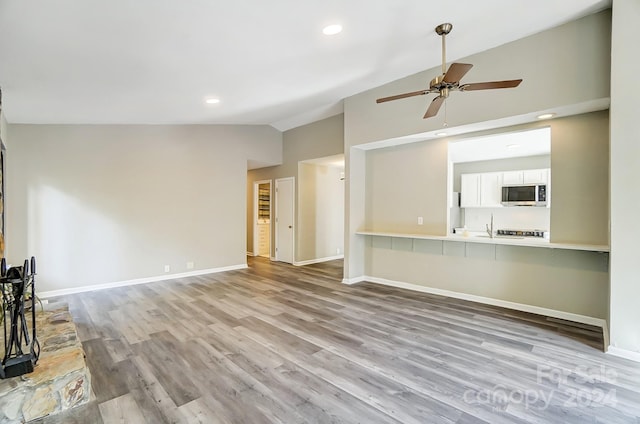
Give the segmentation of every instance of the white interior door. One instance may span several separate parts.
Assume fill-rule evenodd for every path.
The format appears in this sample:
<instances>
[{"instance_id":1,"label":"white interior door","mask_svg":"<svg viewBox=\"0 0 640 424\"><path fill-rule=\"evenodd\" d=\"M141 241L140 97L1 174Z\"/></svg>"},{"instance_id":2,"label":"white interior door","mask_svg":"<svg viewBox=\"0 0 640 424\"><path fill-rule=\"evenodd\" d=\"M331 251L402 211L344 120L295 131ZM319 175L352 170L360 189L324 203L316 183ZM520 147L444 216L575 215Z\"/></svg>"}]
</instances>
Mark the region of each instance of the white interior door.
<instances>
[{"instance_id":1,"label":"white interior door","mask_svg":"<svg viewBox=\"0 0 640 424\"><path fill-rule=\"evenodd\" d=\"M276 251L275 260L289 263L293 263L294 257L294 177L276 179L275 185L276 193L275 192L276 206L275 210L276 218Z\"/></svg>"}]
</instances>

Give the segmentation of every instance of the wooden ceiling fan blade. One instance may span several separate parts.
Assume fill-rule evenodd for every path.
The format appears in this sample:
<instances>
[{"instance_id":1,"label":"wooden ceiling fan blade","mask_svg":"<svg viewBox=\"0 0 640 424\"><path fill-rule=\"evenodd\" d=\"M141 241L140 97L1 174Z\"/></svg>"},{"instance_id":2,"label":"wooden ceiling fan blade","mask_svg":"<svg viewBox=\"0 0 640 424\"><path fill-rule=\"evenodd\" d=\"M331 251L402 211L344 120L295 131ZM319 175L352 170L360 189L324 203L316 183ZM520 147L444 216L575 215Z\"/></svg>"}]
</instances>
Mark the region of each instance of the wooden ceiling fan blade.
<instances>
[{"instance_id":1,"label":"wooden ceiling fan blade","mask_svg":"<svg viewBox=\"0 0 640 424\"><path fill-rule=\"evenodd\" d=\"M435 116L437 114L445 99L445 97L439 96L435 98L434 98L431 103L426 112L423 118L424 119Z\"/></svg>"},{"instance_id":2,"label":"wooden ceiling fan blade","mask_svg":"<svg viewBox=\"0 0 640 424\"><path fill-rule=\"evenodd\" d=\"M382 98L377 99L375 103L380 103L390 101L421 95L427 94L431 91L427 90L419 90L421 91L410 92Z\"/></svg>"},{"instance_id":3,"label":"wooden ceiling fan blade","mask_svg":"<svg viewBox=\"0 0 640 424\"><path fill-rule=\"evenodd\" d=\"M522 79L518 79L516 80L497 81L489 82L473 83L461 85L460 88L463 91L470 91L491 89L512 88L517 87L522 81Z\"/></svg>"},{"instance_id":4,"label":"wooden ceiling fan blade","mask_svg":"<svg viewBox=\"0 0 640 424\"><path fill-rule=\"evenodd\" d=\"M444 76L443 81L449 83L455 83L460 81L473 66L472 64L456 63L452 63Z\"/></svg>"}]
</instances>

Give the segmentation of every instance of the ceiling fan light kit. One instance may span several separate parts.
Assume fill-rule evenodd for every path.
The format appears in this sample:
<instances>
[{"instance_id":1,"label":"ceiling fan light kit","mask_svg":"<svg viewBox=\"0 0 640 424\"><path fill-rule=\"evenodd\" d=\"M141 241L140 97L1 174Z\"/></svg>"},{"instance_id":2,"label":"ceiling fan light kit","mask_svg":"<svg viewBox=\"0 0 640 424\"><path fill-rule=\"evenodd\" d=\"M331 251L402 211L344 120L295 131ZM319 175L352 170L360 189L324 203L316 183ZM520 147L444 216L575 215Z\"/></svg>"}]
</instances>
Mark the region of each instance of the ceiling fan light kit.
<instances>
[{"instance_id":1,"label":"ceiling fan light kit","mask_svg":"<svg viewBox=\"0 0 640 424\"><path fill-rule=\"evenodd\" d=\"M417 91L395 95L377 99L376 102L381 103L416 96L434 93L439 95L432 100L424 116L424 119L437 115L442 105L452 91L470 91L517 87L523 79L474 83L460 84L460 81L473 66L472 64L456 63L452 63L447 71L446 66L446 35L451 32L453 25L449 23L444 23L439 25L435 28L435 32L442 37L442 74L437 76L431 80L429 88Z\"/></svg>"}]
</instances>

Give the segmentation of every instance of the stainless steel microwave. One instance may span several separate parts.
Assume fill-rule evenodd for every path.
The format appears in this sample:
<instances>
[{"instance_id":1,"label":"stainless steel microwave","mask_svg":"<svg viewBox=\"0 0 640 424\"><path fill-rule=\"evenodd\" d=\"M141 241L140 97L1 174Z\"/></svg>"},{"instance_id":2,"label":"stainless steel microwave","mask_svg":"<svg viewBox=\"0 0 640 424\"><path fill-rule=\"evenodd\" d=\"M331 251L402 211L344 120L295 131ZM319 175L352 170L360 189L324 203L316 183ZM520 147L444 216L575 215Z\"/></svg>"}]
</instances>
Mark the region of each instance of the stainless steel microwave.
<instances>
[{"instance_id":1,"label":"stainless steel microwave","mask_svg":"<svg viewBox=\"0 0 640 424\"><path fill-rule=\"evenodd\" d=\"M510 185L502 187L502 196L501 203L505 206L522 206L547 207L547 188L546 184L526 184L524 185Z\"/></svg>"}]
</instances>

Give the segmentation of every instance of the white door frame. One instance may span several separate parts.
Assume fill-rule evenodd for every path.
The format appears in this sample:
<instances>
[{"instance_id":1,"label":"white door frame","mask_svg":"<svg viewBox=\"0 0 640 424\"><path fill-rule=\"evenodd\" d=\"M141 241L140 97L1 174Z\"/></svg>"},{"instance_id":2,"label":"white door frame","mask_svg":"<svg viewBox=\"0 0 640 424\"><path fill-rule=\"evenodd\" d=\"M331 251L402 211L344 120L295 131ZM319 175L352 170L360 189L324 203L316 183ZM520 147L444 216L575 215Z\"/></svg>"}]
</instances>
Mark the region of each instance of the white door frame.
<instances>
[{"instance_id":1,"label":"white door frame","mask_svg":"<svg viewBox=\"0 0 640 424\"><path fill-rule=\"evenodd\" d=\"M281 181L291 180L293 185L292 212L292 217L295 225L295 212L296 206L295 195L296 191L295 184L295 177L286 177L284 178L280 178L275 180L275 199L276 197L275 206L275 250L275 261L279 260L278 253L279 239L279 235L278 208L278 202L277 198L278 194L278 182ZM291 239L292 253L292 265L295 261L295 233L296 229L294 224L291 233L292 241Z\"/></svg>"},{"instance_id":2,"label":"white door frame","mask_svg":"<svg viewBox=\"0 0 640 424\"><path fill-rule=\"evenodd\" d=\"M273 191L272 180L262 180L254 182L253 211L253 256L258 256L259 249L258 244L259 244L258 227L258 213L259 203L258 198L259 194L259 185L264 184L269 184L270 192L271 199L273 199ZM273 210L272 203L274 203L270 201L270 221L269 250L269 257L271 257L272 248L271 247L271 231L273 219L272 214Z\"/></svg>"}]
</instances>

